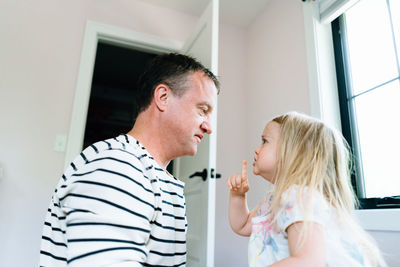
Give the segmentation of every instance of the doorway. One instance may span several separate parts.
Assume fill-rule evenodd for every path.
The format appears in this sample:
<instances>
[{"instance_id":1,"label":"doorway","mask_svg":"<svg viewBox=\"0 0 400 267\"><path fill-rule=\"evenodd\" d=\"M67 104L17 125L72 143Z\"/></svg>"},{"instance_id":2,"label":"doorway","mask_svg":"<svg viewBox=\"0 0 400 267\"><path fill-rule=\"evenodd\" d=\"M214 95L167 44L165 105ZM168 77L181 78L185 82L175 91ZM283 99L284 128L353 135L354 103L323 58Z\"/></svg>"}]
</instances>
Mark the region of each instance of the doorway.
<instances>
[{"instance_id":1,"label":"doorway","mask_svg":"<svg viewBox=\"0 0 400 267\"><path fill-rule=\"evenodd\" d=\"M158 54L105 42L98 42L96 53L87 115L82 150L93 143L115 137L121 134L129 132L135 123L138 114L135 97L137 88L137 82L140 76L151 61ZM167 167L167 171L173 174L173 161L171 161Z\"/></svg>"},{"instance_id":2,"label":"doorway","mask_svg":"<svg viewBox=\"0 0 400 267\"><path fill-rule=\"evenodd\" d=\"M97 47L91 89L87 116L84 136L83 149L95 142L118 136L119 134L126 133L132 128L137 116L137 110L136 106L135 95L137 84L137 80L144 70L146 65L158 54L145 52L108 43L99 42Z\"/></svg>"},{"instance_id":3,"label":"doorway","mask_svg":"<svg viewBox=\"0 0 400 267\"><path fill-rule=\"evenodd\" d=\"M93 132L99 124L99 120L91 119L91 115L88 116L89 108L89 104L91 104L91 108L100 106L97 113L106 112L110 103L97 104L102 98L113 99L119 91L129 95L128 89L123 89L135 83L138 75L133 72L141 72L135 68L143 69L146 63L144 61L155 55L166 53L179 51L182 46L180 42L166 39L96 22L88 21L86 27L75 95L64 163L65 169L70 163L89 143L115 136L123 132L128 132L124 129L131 128L136 117L135 111L128 107L119 116L114 110L114 114L103 114L103 117L115 117L120 120L124 117L124 125L130 126L115 127L111 127L113 132L100 133L100 136L94 136ZM92 88L98 82L102 92L93 95L100 99L96 99L91 100ZM109 86L110 83L103 80L109 76L114 76L113 80L117 81L116 85ZM112 50L109 56L102 59L104 50ZM99 65L105 65L95 72L95 64L97 69ZM107 130L105 125L102 125L103 130ZM142 61L143 65L135 64ZM131 104L135 103L133 97L132 100ZM126 102L124 106L130 106ZM97 94L104 96L97 97ZM93 79L97 79L96 83ZM126 82L119 81L120 79Z\"/></svg>"}]
</instances>

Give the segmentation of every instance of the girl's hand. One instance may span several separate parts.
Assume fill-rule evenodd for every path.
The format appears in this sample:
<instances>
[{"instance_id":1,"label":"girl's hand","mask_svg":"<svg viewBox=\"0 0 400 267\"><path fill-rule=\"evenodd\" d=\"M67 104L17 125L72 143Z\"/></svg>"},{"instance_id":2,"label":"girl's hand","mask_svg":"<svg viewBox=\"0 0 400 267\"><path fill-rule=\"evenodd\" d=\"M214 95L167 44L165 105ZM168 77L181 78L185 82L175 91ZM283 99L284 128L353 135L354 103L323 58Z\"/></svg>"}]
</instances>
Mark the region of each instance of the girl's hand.
<instances>
[{"instance_id":1,"label":"girl's hand","mask_svg":"<svg viewBox=\"0 0 400 267\"><path fill-rule=\"evenodd\" d=\"M237 174L232 176L227 179L227 184L232 193L238 194L239 195L243 195L247 193L249 191L249 187L247 177L247 168L246 164L247 164L246 160L243 160L242 165L242 169L240 174Z\"/></svg>"}]
</instances>

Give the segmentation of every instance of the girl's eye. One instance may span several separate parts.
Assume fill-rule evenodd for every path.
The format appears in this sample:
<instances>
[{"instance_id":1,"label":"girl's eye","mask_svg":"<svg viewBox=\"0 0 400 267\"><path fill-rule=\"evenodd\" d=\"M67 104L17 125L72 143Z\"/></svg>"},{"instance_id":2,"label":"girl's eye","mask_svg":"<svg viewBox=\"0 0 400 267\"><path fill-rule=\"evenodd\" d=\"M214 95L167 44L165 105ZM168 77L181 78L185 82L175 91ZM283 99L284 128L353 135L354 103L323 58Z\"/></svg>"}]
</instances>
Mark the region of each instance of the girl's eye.
<instances>
[{"instance_id":1,"label":"girl's eye","mask_svg":"<svg viewBox=\"0 0 400 267\"><path fill-rule=\"evenodd\" d=\"M268 143L267 142L267 140L266 139L262 139L262 144Z\"/></svg>"}]
</instances>

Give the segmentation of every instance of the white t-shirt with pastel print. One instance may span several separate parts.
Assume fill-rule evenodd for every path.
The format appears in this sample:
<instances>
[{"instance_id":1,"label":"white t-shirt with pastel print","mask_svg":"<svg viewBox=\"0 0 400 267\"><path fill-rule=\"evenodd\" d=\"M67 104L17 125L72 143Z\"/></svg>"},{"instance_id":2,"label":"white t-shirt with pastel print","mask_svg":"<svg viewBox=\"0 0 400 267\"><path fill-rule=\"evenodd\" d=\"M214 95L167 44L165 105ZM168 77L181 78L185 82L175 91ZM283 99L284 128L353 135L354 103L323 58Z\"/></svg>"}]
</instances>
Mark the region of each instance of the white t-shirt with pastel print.
<instances>
[{"instance_id":1,"label":"white t-shirt with pastel print","mask_svg":"<svg viewBox=\"0 0 400 267\"><path fill-rule=\"evenodd\" d=\"M298 186L292 186L283 194L281 204L284 208L277 214L276 223L273 225L270 210L270 205L272 201L272 192L269 192L260 204L257 212L257 216L252 219L252 231L249 242L248 251L248 261L250 267L265 267L290 256L286 229L292 224L299 221L304 221L305 217L297 200L298 194ZM314 191L313 202L313 212L308 216L308 220L319 224L323 226L324 235L326 246L326 266L331 267L341 267L345 266L360 267L370 266L356 241L356 237L354 233L344 225L340 224L335 211L327 202L320 193ZM302 195L307 199L307 189Z\"/></svg>"}]
</instances>

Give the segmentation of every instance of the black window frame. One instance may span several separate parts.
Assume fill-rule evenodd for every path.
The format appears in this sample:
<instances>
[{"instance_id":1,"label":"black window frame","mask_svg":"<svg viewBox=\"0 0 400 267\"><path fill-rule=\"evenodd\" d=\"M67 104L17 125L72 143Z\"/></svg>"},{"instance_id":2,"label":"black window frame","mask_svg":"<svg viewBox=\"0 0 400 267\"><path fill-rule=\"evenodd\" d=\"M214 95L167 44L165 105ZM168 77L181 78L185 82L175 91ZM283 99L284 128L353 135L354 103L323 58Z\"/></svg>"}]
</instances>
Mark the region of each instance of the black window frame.
<instances>
[{"instance_id":1,"label":"black window frame","mask_svg":"<svg viewBox=\"0 0 400 267\"><path fill-rule=\"evenodd\" d=\"M353 153L353 170L351 180L353 188L357 195L360 204L358 209L387 209L400 208L400 196L390 196L379 198L366 198L364 194L364 184L363 171L361 165L361 156L359 152L359 142L357 124L353 102L351 92L351 85L350 81L351 77L346 52L346 40L345 15L341 15L331 23L334 54L336 69L340 113L342 132Z\"/></svg>"}]
</instances>

